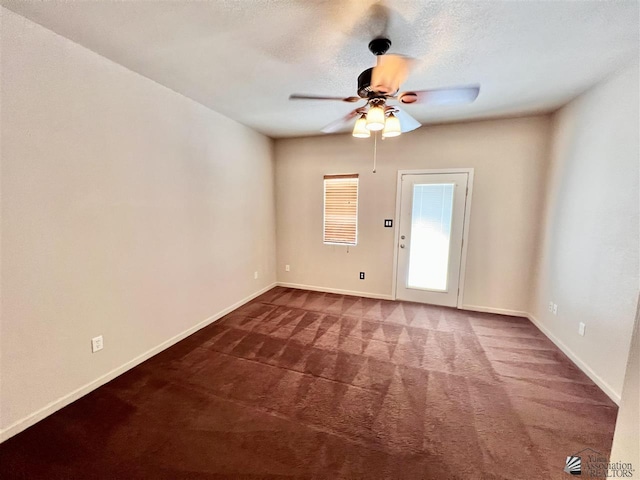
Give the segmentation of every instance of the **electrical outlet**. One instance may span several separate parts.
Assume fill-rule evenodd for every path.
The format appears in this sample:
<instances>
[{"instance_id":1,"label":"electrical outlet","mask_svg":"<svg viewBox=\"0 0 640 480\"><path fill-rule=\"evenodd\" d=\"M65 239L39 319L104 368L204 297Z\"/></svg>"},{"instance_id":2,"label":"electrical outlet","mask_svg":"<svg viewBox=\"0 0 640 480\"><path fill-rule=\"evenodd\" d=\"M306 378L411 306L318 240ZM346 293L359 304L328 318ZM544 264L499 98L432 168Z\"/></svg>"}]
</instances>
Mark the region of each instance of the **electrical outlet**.
<instances>
[{"instance_id":1,"label":"electrical outlet","mask_svg":"<svg viewBox=\"0 0 640 480\"><path fill-rule=\"evenodd\" d=\"M581 322L579 324L579 328L578 332L580 336L584 336L585 334L585 330L586 326L585 323Z\"/></svg>"},{"instance_id":2,"label":"electrical outlet","mask_svg":"<svg viewBox=\"0 0 640 480\"><path fill-rule=\"evenodd\" d=\"M103 341L103 336L101 335L91 339L92 351L92 353L96 353L98 351L102 350L104 346Z\"/></svg>"},{"instance_id":3,"label":"electrical outlet","mask_svg":"<svg viewBox=\"0 0 640 480\"><path fill-rule=\"evenodd\" d=\"M360 272L359 277L362 280L366 279L365 278L365 272Z\"/></svg>"},{"instance_id":4,"label":"electrical outlet","mask_svg":"<svg viewBox=\"0 0 640 480\"><path fill-rule=\"evenodd\" d=\"M289 272L290 270L290 265L286 264L288 265L285 265L285 271Z\"/></svg>"},{"instance_id":5,"label":"electrical outlet","mask_svg":"<svg viewBox=\"0 0 640 480\"><path fill-rule=\"evenodd\" d=\"M548 311L551 312L553 311L553 306L554 304L551 300L548 305Z\"/></svg>"},{"instance_id":6,"label":"electrical outlet","mask_svg":"<svg viewBox=\"0 0 640 480\"><path fill-rule=\"evenodd\" d=\"M258 271L255 271L254 274L254 279L258 279Z\"/></svg>"},{"instance_id":7,"label":"electrical outlet","mask_svg":"<svg viewBox=\"0 0 640 480\"><path fill-rule=\"evenodd\" d=\"M553 315L557 315L558 307L558 305L554 303L553 306Z\"/></svg>"},{"instance_id":8,"label":"electrical outlet","mask_svg":"<svg viewBox=\"0 0 640 480\"><path fill-rule=\"evenodd\" d=\"M389 228L391 228L393 225L393 220L391 219L385 219L384 222L384 227Z\"/></svg>"}]
</instances>

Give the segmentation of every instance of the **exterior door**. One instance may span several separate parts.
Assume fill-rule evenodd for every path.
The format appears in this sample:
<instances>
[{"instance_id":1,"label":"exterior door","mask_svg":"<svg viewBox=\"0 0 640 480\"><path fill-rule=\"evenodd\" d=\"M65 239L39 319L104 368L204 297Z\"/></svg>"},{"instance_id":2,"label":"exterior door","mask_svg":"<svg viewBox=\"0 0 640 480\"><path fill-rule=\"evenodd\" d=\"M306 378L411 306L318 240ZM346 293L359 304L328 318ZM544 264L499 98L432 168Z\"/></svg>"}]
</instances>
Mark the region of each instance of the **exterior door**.
<instances>
[{"instance_id":1,"label":"exterior door","mask_svg":"<svg viewBox=\"0 0 640 480\"><path fill-rule=\"evenodd\" d=\"M400 200L399 238L397 249L396 299L446 306L457 306L462 253L464 221L469 173L427 173L425 174L405 174L401 175Z\"/></svg>"}]
</instances>

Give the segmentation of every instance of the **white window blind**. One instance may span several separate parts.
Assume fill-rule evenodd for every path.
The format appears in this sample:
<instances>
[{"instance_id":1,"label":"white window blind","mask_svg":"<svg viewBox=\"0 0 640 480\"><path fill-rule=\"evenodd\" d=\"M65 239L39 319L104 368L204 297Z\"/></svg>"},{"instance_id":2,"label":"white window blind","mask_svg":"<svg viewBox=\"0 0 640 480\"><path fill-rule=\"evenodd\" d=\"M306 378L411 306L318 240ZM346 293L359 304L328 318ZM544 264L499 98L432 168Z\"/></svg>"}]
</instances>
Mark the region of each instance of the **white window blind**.
<instances>
[{"instance_id":1,"label":"white window blind","mask_svg":"<svg viewBox=\"0 0 640 480\"><path fill-rule=\"evenodd\" d=\"M358 182L358 174L350 175L324 175L324 219L323 240L325 244L357 245Z\"/></svg>"}]
</instances>

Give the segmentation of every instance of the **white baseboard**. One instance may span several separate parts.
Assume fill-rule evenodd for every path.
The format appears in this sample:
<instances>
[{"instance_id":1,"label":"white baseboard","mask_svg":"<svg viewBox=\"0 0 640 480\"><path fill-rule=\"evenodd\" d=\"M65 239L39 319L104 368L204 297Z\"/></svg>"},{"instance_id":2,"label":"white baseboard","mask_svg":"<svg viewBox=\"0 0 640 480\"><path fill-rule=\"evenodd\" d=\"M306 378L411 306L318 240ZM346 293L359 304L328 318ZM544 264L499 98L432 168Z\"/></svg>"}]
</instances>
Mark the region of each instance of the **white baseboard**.
<instances>
[{"instance_id":1,"label":"white baseboard","mask_svg":"<svg viewBox=\"0 0 640 480\"><path fill-rule=\"evenodd\" d=\"M599 376L566 345L559 339L546 327L531 314L527 312L505 309L472 305L464 305L459 308L465 310L514 316L527 318L550 340L584 373L601 389L602 389L609 398L619 406L621 395L617 392L605 381Z\"/></svg>"},{"instance_id":2,"label":"white baseboard","mask_svg":"<svg viewBox=\"0 0 640 480\"><path fill-rule=\"evenodd\" d=\"M605 392L610 399L618 405L620 406L621 394L617 392L605 381L599 376L585 363L567 346L559 339L547 328L531 314L527 314L528 319L560 349L563 353L569 357L578 368L582 371L601 389Z\"/></svg>"},{"instance_id":3,"label":"white baseboard","mask_svg":"<svg viewBox=\"0 0 640 480\"><path fill-rule=\"evenodd\" d=\"M367 292L338 289L316 286L281 282L277 282L277 285L283 287L314 291L328 293L332 293L378 299L393 300L391 295L373 293Z\"/></svg>"},{"instance_id":4,"label":"white baseboard","mask_svg":"<svg viewBox=\"0 0 640 480\"><path fill-rule=\"evenodd\" d=\"M94 380L48 404L0 431L0 443L17 434L41 420L134 367L222 317L276 286L323 292L390 300L393 296L383 294L355 291L281 282L276 282L250 295L140 355ZM521 311L469 305L463 305L461 309L474 311L524 317L528 319L543 333L618 405L620 404L620 395L600 377L571 350L531 314Z\"/></svg>"},{"instance_id":5,"label":"white baseboard","mask_svg":"<svg viewBox=\"0 0 640 480\"><path fill-rule=\"evenodd\" d=\"M522 317L528 318L528 313L524 311L519 311L515 310L505 309L490 307L471 305L462 305L459 309L485 313L490 313L504 315Z\"/></svg>"},{"instance_id":6,"label":"white baseboard","mask_svg":"<svg viewBox=\"0 0 640 480\"><path fill-rule=\"evenodd\" d=\"M46 405L38 410L17 421L4 429L0 430L0 443L19 433L29 427L113 379L199 330L205 327L267 291L277 286L275 282L269 285L211 316L177 335L167 340L118 367L92 381Z\"/></svg>"}]
</instances>

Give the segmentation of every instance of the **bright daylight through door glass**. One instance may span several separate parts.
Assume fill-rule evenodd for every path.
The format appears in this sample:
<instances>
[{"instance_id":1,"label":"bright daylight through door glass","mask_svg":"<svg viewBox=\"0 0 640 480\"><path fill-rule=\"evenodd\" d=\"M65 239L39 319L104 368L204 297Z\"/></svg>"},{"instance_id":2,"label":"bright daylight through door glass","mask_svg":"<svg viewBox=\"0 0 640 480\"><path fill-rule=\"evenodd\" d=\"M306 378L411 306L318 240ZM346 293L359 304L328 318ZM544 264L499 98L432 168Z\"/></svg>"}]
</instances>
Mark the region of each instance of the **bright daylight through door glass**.
<instances>
[{"instance_id":1,"label":"bright daylight through door glass","mask_svg":"<svg viewBox=\"0 0 640 480\"><path fill-rule=\"evenodd\" d=\"M426 184L413 186L412 220L410 242L410 254L407 287L421 289L443 291L447 291L449 256L454 184Z\"/></svg>"}]
</instances>

